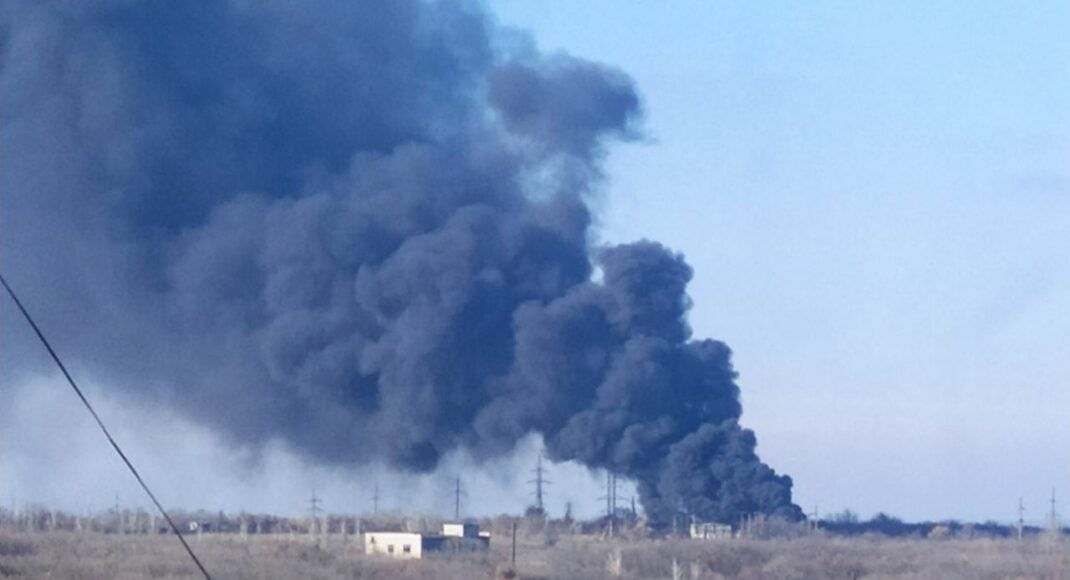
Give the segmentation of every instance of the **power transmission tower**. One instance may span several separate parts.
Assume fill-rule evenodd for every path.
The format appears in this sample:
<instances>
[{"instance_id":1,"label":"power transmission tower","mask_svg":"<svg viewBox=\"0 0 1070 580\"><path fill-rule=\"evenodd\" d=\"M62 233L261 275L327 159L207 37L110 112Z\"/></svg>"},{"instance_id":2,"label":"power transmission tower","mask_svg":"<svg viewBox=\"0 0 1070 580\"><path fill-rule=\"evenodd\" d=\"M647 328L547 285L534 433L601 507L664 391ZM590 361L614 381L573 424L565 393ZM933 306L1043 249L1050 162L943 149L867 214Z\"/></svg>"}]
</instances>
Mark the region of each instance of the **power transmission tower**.
<instances>
[{"instance_id":1,"label":"power transmission tower","mask_svg":"<svg viewBox=\"0 0 1070 580\"><path fill-rule=\"evenodd\" d=\"M462 496L466 495L462 487L460 475L458 475L455 480L454 497L454 519L460 522L461 500Z\"/></svg>"},{"instance_id":2,"label":"power transmission tower","mask_svg":"<svg viewBox=\"0 0 1070 580\"><path fill-rule=\"evenodd\" d=\"M819 515L818 505L815 503L814 509L812 513L806 515L810 518L810 526L813 531L815 531L818 529Z\"/></svg>"},{"instance_id":3,"label":"power transmission tower","mask_svg":"<svg viewBox=\"0 0 1070 580\"><path fill-rule=\"evenodd\" d=\"M612 474L611 493L611 517L615 517L617 512L618 504L618 499L617 495L618 489L617 482L617 478L616 474Z\"/></svg>"},{"instance_id":4,"label":"power transmission tower","mask_svg":"<svg viewBox=\"0 0 1070 580\"><path fill-rule=\"evenodd\" d=\"M606 506L606 516L611 518L615 516L619 507L618 490L618 480L616 475L607 471L606 486L606 495L598 498L600 500L605 500Z\"/></svg>"},{"instance_id":5,"label":"power transmission tower","mask_svg":"<svg viewBox=\"0 0 1070 580\"><path fill-rule=\"evenodd\" d=\"M1058 513L1056 509L1056 503L1055 490L1053 487L1050 502L1051 507L1050 514L1050 526L1053 538L1058 538L1060 531L1060 527L1058 519Z\"/></svg>"},{"instance_id":6,"label":"power transmission tower","mask_svg":"<svg viewBox=\"0 0 1070 580\"><path fill-rule=\"evenodd\" d=\"M672 519L672 530L673 536L676 536L682 532L680 525L680 520L682 516L684 522L687 522L692 518L682 498L677 498L675 509Z\"/></svg>"},{"instance_id":7,"label":"power transmission tower","mask_svg":"<svg viewBox=\"0 0 1070 580\"><path fill-rule=\"evenodd\" d=\"M618 498L617 491L618 485L617 476L611 472L607 471L606 488L606 495L597 499L601 500L604 499L606 503L606 514L608 535L612 538L614 531L614 521L616 517L618 504Z\"/></svg>"},{"instance_id":8,"label":"power transmission tower","mask_svg":"<svg viewBox=\"0 0 1070 580\"><path fill-rule=\"evenodd\" d=\"M545 474L546 470L543 468L542 461L543 457L541 453L538 456L536 468L531 471L535 474L535 478L527 483L535 485L534 495L535 497L535 510L540 514L545 514L544 498L547 493L544 487L552 482L545 479Z\"/></svg>"},{"instance_id":9,"label":"power transmission tower","mask_svg":"<svg viewBox=\"0 0 1070 580\"><path fill-rule=\"evenodd\" d=\"M378 514L379 509L380 495L380 490L377 482L374 486L373 499L373 514Z\"/></svg>"},{"instance_id":10,"label":"power transmission tower","mask_svg":"<svg viewBox=\"0 0 1070 580\"><path fill-rule=\"evenodd\" d=\"M114 506L116 521L116 533L121 535L126 533L123 525L122 513L120 507L119 495L120 494L116 493L115 498L115 506Z\"/></svg>"},{"instance_id":11,"label":"power transmission tower","mask_svg":"<svg viewBox=\"0 0 1070 580\"><path fill-rule=\"evenodd\" d=\"M606 493L605 497L606 503L606 516L611 519L613 512L613 499L612 488L614 487L613 482L613 474L607 471Z\"/></svg>"},{"instance_id":12,"label":"power transmission tower","mask_svg":"<svg viewBox=\"0 0 1070 580\"><path fill-rule=\"evenodd\" d=\"M309 503L310 522L309 533L311 536L315 536L319 520L319 514L323 512L321 505L322 501L321 498L317 497L315 483L312 487L312 492Z\"/></svg>"},{"instance_id":13,"label":"power transmission tower","mask_svg":"<svg viewBox=\"0 0 1070 580\"><path fill-rule=\"evenodd\" d=\"M1024 518L1024 514L1025 510L1023 500L1021 496L1019 499L1018 510L1017 533L1017 537L1020 542L1023 538Z\"/></svg>"}]
</instances>

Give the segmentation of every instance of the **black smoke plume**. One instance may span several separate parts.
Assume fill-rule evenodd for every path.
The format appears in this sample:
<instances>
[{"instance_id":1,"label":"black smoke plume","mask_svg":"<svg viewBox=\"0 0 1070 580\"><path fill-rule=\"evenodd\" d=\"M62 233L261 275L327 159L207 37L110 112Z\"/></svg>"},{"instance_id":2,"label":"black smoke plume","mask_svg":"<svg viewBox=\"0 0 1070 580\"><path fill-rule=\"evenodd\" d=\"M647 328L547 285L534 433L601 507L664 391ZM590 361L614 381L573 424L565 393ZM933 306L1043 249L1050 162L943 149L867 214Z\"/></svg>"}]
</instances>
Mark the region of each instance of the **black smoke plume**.
<instances>
[{"instance_id":1,"label":"black smoke plume","mask_svg":"<svg viewBox=\"0 0 1070 580\"><path fill-rule=\"evenodd\" d=\"M0 138L2 142L2 267L63 350L99 377L182 411L239 444L256 446L278 438L320 462L342 464L381 461L410 470L432 470L443 455L460 447L481 458L507 453L528 433L542 434L550 457L607 469L637 480L644 508L656 523L684 513L727 522L754 511L798 517L789 479L759 462L753 434L736 424L741 412L729 348L718 341L693 339L686 321L691 270L682 257L651 241L596 249L586 199L596 187L606 139L636 137L641 105L631 79L620 71L565 55L542 56L517 34L501 32L479 7L463 2L279 2L243 0L197 2L8 0L0 11ZM8 378L38 360L5 315L4 366Z\"/></svg>"}]
</instances>

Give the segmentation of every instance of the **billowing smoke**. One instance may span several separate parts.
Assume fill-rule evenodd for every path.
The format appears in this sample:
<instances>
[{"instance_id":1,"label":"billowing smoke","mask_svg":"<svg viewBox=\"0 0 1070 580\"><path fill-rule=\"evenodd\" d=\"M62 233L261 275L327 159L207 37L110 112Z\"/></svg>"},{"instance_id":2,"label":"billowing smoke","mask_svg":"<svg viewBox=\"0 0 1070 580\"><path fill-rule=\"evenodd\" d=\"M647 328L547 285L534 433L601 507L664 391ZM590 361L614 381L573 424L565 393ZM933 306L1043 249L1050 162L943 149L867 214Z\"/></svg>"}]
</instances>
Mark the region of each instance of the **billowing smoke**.
<instances>
[{"instance_id":1,"label":"billowing smoke","mask_svg":"<svg viewBox=\"0 0 1070 580\"><path fill-rule=\"evenodd\" d=\"M756 457L754 435L737 424L741 409L728 347L717 341L692 339L686 318L691 270L682 257L653 242L595 248L586 199L596 187L606 139L636 137L641 105L632 81L620 71L565 55L542 56L518 33L499 31L479 7L462 2L152 2L148 1L54 2L11 0L0 11L0 132L3 155L0 231L3 269L60 348L81 367L144 398L172 406L240 444L256 446L277 438L323 463L352 464L379 461L409 470L430 471L445 453L458 449L486 458L507 454L525 434L541 433L550 457L603 468L637 480L645 511L658 523L682 512L725 522L755 511L797 517L789 477L777 475ZM3 364L8 378L41 360L5 314Z\"/></svg>"}]
</instances>

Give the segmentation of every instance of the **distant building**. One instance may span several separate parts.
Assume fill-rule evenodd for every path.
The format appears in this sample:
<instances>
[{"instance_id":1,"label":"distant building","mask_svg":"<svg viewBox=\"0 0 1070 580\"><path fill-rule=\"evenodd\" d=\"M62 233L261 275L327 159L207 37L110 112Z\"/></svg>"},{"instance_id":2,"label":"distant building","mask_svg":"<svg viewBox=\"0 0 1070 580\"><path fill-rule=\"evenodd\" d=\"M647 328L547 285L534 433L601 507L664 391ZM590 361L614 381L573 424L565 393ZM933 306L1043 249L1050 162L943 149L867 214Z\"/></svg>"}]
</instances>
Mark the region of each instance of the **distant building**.
<instances>
[{"instance_id":1,"label":"distant building","mask_svg":"<svg viewBox=\"0 0 1070 580\"><path fill-rule=\"evenodd\" d=\"M705 522L707 523L693 522L690 526L690 538L695 539L727 539L732 538L732 531L731 526L725 524Z\"/></svg>"},{"instance_id":2,"label":"distant building","mask_svg":"<svg viewBox=\"0 0 1070 580\"><path fill-rule=\"evenodd\" d=\"M441 534L427 534L411 532L371 531L364 533L365 553L371 555L383 555L401 559L418 559L430 552L444 552L451 553L483 551L489 549L490 536L489 532L480 532L477 523L445 523Z\"/></svg>"},{"instance_id":3,"label":"distant building","mask_svg":"<svg viewBox=\"0 0 1070 580\"><path fill-rule=\"evenodd\" d=\"M365 553L371 555L385 555L401 559L418 559L422 557L424 536L420 533L404 532L366 532L364 535Z\"/></svg>"},{"instance_id":4,"label":"distant building","mask_svg":"<svg viewBox=\"0 0 1070 580\"><path fill-rule=\"evenodd\" d=\"M463 523L444 523L442 526L442 535L446 537L479 537L479 527L477 523L471 522Z\"/></svg>"},{"instance_id":5,"label":"distant building","mask_svg":"<svg viewBox=\"0 0 1070 580\"><path fill-rule=\"evenodd\" d=\"M195 520L189 522L188 526L190 532L205 532L205 533L214 531L215 525L214 527L213 522L205 521L199 521Z\"/></svg>"}]
</instances>

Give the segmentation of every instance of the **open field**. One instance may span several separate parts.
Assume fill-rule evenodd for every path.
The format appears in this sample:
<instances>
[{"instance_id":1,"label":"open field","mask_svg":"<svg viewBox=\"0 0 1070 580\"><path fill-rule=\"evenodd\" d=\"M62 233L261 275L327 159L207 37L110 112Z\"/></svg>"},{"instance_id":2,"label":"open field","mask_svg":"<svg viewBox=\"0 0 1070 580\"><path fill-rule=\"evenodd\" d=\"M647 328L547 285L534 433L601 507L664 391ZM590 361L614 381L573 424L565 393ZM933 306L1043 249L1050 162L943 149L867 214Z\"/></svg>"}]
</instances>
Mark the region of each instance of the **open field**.
<instances>
[{"instance_id":1,"label":"open field","mask_svg":"<svg viewBox=\"0 0 1070 580\"><path fill-rule=\"evenodd\" d=\"M520 578L568 579L573 578L674 578L674 561L676 578L799 579L985 579L1070 578L1070 544L1035 538L1021 542L998 539L949 540L813 537L790 540L671 540L609 541L590 536L568 535L549 540L539 534L518 539L517 570ZM362 555L356 535L331 537L318 541L284 535L241 536L225 534L190 538L192 544L214 577L246 579L335 578L461 579L505 577L511 550L508 540L496 538L489 554L434 557L420 561L403 562ZM109 579L114 578L198 578L197 571L173 537L123 535L58 531L30 533L0 532L0 575L9 577Z\"/></svg>"}]
</instances>

